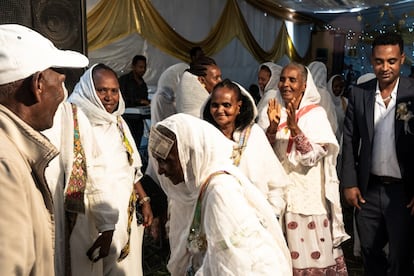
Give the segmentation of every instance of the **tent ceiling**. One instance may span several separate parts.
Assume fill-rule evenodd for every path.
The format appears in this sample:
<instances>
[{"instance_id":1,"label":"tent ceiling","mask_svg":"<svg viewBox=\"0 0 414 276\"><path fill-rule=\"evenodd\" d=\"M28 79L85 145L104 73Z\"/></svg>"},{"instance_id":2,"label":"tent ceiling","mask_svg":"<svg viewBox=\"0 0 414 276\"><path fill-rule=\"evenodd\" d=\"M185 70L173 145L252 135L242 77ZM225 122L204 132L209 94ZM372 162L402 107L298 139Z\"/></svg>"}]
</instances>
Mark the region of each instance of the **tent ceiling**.
<instances>
[{"instance_id":1,"label":"tent ceiling","mask_svg":"<svg viewBox=\"0 0 414 276\"><path fill-rule=\"evenodd\" d=\"M374 30L382 28L385 26L397 26L402 28L414 28L414 0L392 0L386 1L382 0L367 0L363 1L349 0L273 0L278 5L312 17L332 26L337 30L350 30L354 31L369 30ZM410 29L410 33L413 31Z\"/></svg>"},{"instance_id":2,"label":"tent ceiling","mask_svg":"<svg viewBox=\"0 0 414 276\"><path fill-rule=\"evenodd\" d=\"M382 7L387 6L393 6L405 3L412 2L414 1L388 0L390 1L378 0L367 0L363 1L351 0L285 0L281 1L279 0L275 0L275 2L281 6L292 9L298 12L301 12L309 14L316 14L326 15L334 13L354 12L358 12L369 9Z\"/></svg>"}]
</instances>

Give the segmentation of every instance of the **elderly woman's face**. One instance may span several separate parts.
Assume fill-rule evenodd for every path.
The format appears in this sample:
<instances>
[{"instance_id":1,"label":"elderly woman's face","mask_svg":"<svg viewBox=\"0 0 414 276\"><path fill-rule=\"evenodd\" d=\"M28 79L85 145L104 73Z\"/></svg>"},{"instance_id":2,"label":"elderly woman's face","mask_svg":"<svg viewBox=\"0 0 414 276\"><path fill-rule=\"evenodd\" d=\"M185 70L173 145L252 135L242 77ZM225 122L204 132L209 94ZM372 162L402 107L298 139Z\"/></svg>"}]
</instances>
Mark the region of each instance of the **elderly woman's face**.
<instances>
[{"instance_id":1,"label":"elderly woman's face","mask_svg":"<svg viewBox=\"0 0 414 276\"><path fill-rule=\"evenodd\" d=\"M235 120L240 112L240 108L243 101L237 99L237 95L235 91L226 87L220 87L213 92L211 96L210 112L215 121L221 129L231 126L234 128L235 124Z\"/></svg>"},{"instance_id":2,"label":"elderly woman's face","mask_svg":"<svg viewBox=\"0 0 414 276\"><path fill-rule=\"evenodd\" d=\"M299 68L295 66L289 66L289 65L283 69L280 78L278 86L281 93L283 99L285 103L290 103L294 97L297 100L303 96L301 94L305 91L306 83L301 73Z\"/></svg>"},{"instance_id":3,"label":"elderly woman's face","mask_svg":"<svg viewBox=\"0 0 414 276\"><path fill-rule=\"evenodd\" d=\"M119 85L117 77L110 71L101 69L94 72L93 77L94 84L96 93L103 105L105 109L108 113L113 113L117 109L119 101Z\"/></svg>"},{"instance_id":4,"label":"elderly woman's face","mask_svg":"<svg viewBox=\"0 0 414 276\"><path fill-rule=\"evenodd\" d=\"M178 152L177 143L175 142L168 155L166 159L165 160L161 158L157 157L156 158L158 165L158 173L161 175L165 175L165 177L169 178L174 185L176 185L184 181L184 177L183 172L179 158Z\"/></svg>"}]
</instances>

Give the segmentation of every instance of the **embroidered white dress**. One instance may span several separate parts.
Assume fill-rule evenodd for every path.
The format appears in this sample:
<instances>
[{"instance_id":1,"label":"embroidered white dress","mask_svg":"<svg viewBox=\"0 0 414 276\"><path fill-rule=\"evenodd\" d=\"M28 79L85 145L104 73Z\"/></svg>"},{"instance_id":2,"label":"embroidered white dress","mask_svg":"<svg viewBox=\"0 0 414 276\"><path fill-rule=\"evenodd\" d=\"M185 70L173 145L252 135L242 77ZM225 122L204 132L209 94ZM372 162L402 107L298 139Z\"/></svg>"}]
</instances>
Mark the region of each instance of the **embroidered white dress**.
<instances>
[{"instance_id":1,"label":"embroidered white dress","mask_svg":"<svg viewBox=\"0 0 414 276\"><path fill-rule=\"evenodd\" d=\"M129 201L133 188L133 184L137 182L142 176L140 169L142 164L138 151L128 127L124 120L121 118L124 131L133 151L132 157L134 162L130 165L128 161L128 155L121 136L120 131L117 125L118 116L121 116L125 108L124 102L121 94L117 110L111 114L107 112L96 94L92 76L93 65L83 75L68 100L78 105L87 116L91 124L99 145L103 152L103 156L106 165L108 181L110 182L109 191L111 195L110 206L119 212L119 219L116 225L111 246L110 253L103 261L103 265L104 275L111 275L115 276L120 275L142 275L142 243L144 227L137 225L135 213L131 224L130 243L130 250L128 256L124 259L118 262L121 251L127 243L128 239L128 209Z\"/></svg>"},{"instance_id":2,"label":"embroidered white dress","mask_svg":"<svg viewBox=\"0 0 414 276\"><path fill-rule=\"evenodd\" d=\"M294 275L303 275L303 273L322 273L321 276L330 273L337 275L347 275L346 268L340 244L349 238L344 229L341 207L339 199L339 183L335 168L338 145L324 109L317 105L320 97L308 70L307 86L297 113L298 125L304 134L292 138L286 124L287 115L285 107L282 107L282 114L274 145L274 149L277 155L291 180L291 184L287 187L286 198L287 205L285 219L286 236L292 259ZM308 112L303 112L301 116L298 115L304 108L308 108Z\"/></svg>"},{"instance_id":3,"label":"embroidered white dress","mask_svg":"<svg viewBox=\"0 0 414 276\"><path fill-rule=\"evenodd\" d=\"M115 225L118 219L118 212L108 204L111 200L107 185L110 185L105 176L105 165L102 157L102 153L97 143L90 124L83 112L77 108L77 118L80 135L80 140L85 153L87 168L87 179L84 200L85 214L78 213L76 222L70 238L71 268L72 275L98 276L102 275L102 260L92 264L86 253L98 236L99 232L115 229ZM74 122L71 104L63 101L59 106L55 114L53 127L43 132L58 149L60 153L49 165L46 170L45 175L54 200L55 236L55 275L64 275L66 262L70 259L65 257L65 224L64 193L68 186L69 178L72 172L74 156L73 150L74 136Z\"/></svg>"}]
</instances>

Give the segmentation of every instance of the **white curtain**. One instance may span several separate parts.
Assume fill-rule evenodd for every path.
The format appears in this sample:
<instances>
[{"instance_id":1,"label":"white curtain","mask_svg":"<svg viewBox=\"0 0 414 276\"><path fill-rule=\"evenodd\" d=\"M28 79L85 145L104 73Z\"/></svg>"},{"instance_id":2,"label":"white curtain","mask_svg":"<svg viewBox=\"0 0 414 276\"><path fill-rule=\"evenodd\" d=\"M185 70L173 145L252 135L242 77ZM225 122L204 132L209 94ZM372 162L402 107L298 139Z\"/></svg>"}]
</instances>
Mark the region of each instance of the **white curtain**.
<instances>
[{"instance_id":1,"label":"white curtain","mask_svg":"<svg viewBox=\"0 0 414 276\"><path fill-rule=\"evenodd\" d=\"M195 42L200 41L205 38L217 21L224 8L226 1L220 0L211 0L207 1L201 0L151 0L152 4L163 17L174 29L178 33L188 40ZM107 64L121 75L129 71L132 57L137 54L144 54L148 60L148 67L144 79L153 90L160 75L168 66L182 61L164 53L141 38L137 33L124 38L98 50L90 51L88 54L92 64L99 62ZM257 83L257 70L260 63L251 55L237 39L233 39L229 44L218 53L213 56L221 69L224 78L229 78L240 83L247 88L252 83ZM282 21L254 8L243 0L237 2L248 25L256 40L263 49L268 50L272 47L282 25ZM310 25L298 25L291 23L287 23L290 27L288 31L299 54L303 56L309 48L311 31ZM97 4L100 0L87 0L87 13ZM284 66L288 61L285 57L276 62Z\"/></svg>"}]
</instances>

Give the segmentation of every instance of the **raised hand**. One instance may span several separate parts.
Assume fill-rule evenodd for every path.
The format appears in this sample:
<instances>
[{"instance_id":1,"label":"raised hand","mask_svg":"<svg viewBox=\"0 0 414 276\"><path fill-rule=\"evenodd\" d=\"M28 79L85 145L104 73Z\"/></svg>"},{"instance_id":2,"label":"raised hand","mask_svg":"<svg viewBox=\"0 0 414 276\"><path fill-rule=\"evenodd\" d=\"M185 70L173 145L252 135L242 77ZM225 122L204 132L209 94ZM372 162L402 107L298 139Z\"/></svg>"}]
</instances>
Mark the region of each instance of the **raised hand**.
<instances>
[{"instance_id":1,"label":"raised hand","mask_svg":"<svg viewBox=\"0 0 414 276\"><path fill-rule=\"evenodd\" d=\"M294 98L286 105L287 121L287 126L291 132L291 136L293 137L301 133L301 131L297 123L296 116L296 106L295 101L296 103L296 98Z\"/></svg>"},{"instance_id":2,"label":"raised hand","mask_svg":"<svg viewBox=\"0 0 414 276\"><path fill-rule=\"evenodd\" d=\"M268 103L268 107L267 114L271 125L272 127L272 125L277 127L279 125L281 114L281 106L276 99L270 99Z\"/></svg>"}]
</instances>

